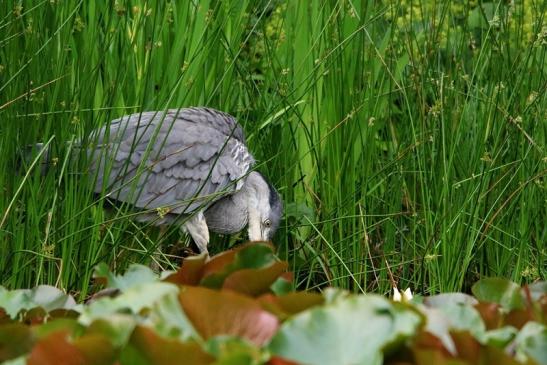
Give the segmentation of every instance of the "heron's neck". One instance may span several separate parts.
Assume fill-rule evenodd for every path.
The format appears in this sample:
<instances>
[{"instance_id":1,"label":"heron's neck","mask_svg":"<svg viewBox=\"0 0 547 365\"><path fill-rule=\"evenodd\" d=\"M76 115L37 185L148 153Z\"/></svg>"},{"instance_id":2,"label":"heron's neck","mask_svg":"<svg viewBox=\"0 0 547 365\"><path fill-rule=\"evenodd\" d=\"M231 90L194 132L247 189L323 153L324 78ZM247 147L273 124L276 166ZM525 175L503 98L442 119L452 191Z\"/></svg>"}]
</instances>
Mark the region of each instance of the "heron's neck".
<instances>
[{"instance_id":1,"label":"heron's neck","mask_svg":"<svg viewBox=\"0 0 547 365\"><path fill-rule=\"evenodd\" d=\"M253 171L247 176L241 192L244 197L247 206L248 218L248 232L249 240L254 241L264 240L261 225L261 210L263 213L265 207L268 203L270 192L268 183L260 173Z\"/></svg>"},{"instance_id":2,"label":"heron's neck","mask_svg":"<svg viewBox=\"0 0 547 365\"><path fill-rule=\"evenodd\" d=\"M261 196L267 196L268 184L260 174L256 172L251 172L246 178L244 183L240 190L229 196L218 201L209 208L204 213L209 229L215 232L223 234L232 234L240 231L249 223L249 229L256 229L256 223L259 219L257 207L259 203L258 198Z\"/></svg>"},{"instance_id":3,"label":"heron's neck","mask_svg":"<svg viewBox=\"0 0 547 365\"><path fill-rule=\"evenodd\" d=\"M219 200L204 212L207 224L210 230L217 233L226 234L232 234L240 231L248 224L248 216L247 199L248 191L241 189L241 190L231 195Z\"/></svg>"},{"instance_id":4,"label":"heron's neck","mask_svg":"<svg viewBox=\"0 0 547 365\"><path fill-rule=\"evenodd\" d=\"M231 196L231 201L236 211L245 213L244 225L248 224L250 218L257 209L259 202L258 200L265 187L267 190L267 184L259 173L251 172L246 178L242 188Z\"/></svg>"}]
</instances>

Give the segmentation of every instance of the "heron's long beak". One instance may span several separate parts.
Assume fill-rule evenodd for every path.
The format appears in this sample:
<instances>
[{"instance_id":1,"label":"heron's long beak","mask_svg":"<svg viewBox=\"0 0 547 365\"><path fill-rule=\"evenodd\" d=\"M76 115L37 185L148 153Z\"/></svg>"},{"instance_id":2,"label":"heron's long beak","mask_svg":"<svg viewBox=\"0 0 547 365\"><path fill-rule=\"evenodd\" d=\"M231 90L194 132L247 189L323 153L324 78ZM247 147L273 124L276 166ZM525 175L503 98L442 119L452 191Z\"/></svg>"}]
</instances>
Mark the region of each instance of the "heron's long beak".
<instances>
[{"instance_id":1,"label":"heron's long beak","mask_svg":"<svg viewBox=\"0 0 547 365\"><path fill-rule=\"evenodd\" d=\"M249 240L252 241L262 241L262 233L259 215L257 213L259 212L256 212L253 208L253 210L249 212L248 230Z\"/></svg>"},{"instance_id":2,"label":"heron's long beak","mask_svg":"<svg viewBox=\"0 0 547 365\"><path fill-rule=\"evenodd\" d=\"M262 233L259 228L258 230L256 230L251 228L251 226L249 226L249 240L252 241L264 241Z\"/></svg>"}]
</instances>

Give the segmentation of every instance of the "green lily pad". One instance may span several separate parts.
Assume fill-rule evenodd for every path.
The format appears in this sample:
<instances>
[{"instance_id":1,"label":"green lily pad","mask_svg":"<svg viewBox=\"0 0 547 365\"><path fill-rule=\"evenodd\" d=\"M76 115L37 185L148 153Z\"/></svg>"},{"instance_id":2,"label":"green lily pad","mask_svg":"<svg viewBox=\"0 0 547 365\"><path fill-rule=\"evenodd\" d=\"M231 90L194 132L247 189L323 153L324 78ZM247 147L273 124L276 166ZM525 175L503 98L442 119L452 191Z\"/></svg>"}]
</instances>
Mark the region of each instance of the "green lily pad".
<instances>
[{"instance_id":1,"label":"green lily pad","mask_svg":"<svg viewBox=\"0 0 547 365\"><path fill-rule=\"evenodd\" d=\"M128 341L137 323L131 316L120 314L112 314L107 318L94 320L85 330L85 335L101 335L108 339L114 347L119 348L125 345Z\"/></svg>"},{"instance_id":2,"label":"green lily pad","mask_svg":"<svg viewBox=\"0 0 547 365\"><path fill-rule=\"evenodd\" d=\"M444 306L448 304L461 304L474 305L478 304L478 300L471 296L463 293L445 293L423 298L423 303L427 306L437 308Z\"/></svg>"},{"instance_id":3,"label":"green lily pad","mask_svg":"<svg viewBox=\"0 0 547 365\"><path fill-rule=\"evenodd\" d=\"M134 286L152 282L158 281L158 276L148 267L143 265L135 264L130 265L126 272L122 275L117 275L113 274L105 263L100 263L95 267L94 278L99 281L105 281L108 288L118 289L124 291Z\"/></svg>"},{"instance_id":4,"label":"green lily pad","mask_svg":"<svg viewBox=\"0 0 547 365\"><path fill-rule=\"evenodd\" d=\"M509 344L515 337L519 330L511 326L506 326L500 328L491 330L486 332L484 336L485 343L494 347L503 348Z\"/></svg>"},{"instance_id":5,"label":"green lily pad","mask_svg":"<svg viewBox=\"0 0 547 365\"><path fill-rule=\"evenodd\" d=\"M485 337L486 327L479 312L474 307L463 304L448 304L438 308L449 322L451 331L468 332L481 342L485 342Z\"/></svg>"},{"instance_id":6,"label":"green lily pad","mask_svg":"<svg viewBox=\"0 0 547 365\"><path fill-rule=\"evenodd\" d=\"M270 287L270 289L274 294L279 295L285 295L291 293L294 289L292 281L292 277L288 278L286 277L287 272L274 281Z\"/></svg>"},{"instance_id":7,"label":"green lily pad","mask_svg":"<svg viewBox=\"0 0 547 365\"><path fill-rule=\"evenodd\" d=\"M547 296L547 281L542 281L534 283L533 283L527 286L531 296L532 301L537 301L541 298L545 296Z\"/></svg>"},{"instance_id":8,"label":"green lily pad","mask_svg":"<svg viewBox=\"0 0 547 365\"><path fill-rule=\"evenodd\" d=\"M27 289L7 290L3 287L0 287L0 308L3 308L6 313L9 317L14 318L23 310L27 311L36 308L42 308L47 312L59 309L64 309L77 310L78 307L73 297L54 287L45 285L40 285L32 289Z\"/></svg>"},{"instance_id":9,"label":"green lily pad","mask_svg":"<svg viewBox=\"0 0 547 365\"><path fill-rule=\"evenodd\" d=\"M532 359L540 365L547 365L547 326L544 325L537 322L528 322L516 336L515 341L517 352L516 358L522 361L528 359Z\"/></svg>"},{"instance_id":10,"label":"green lily pad","mask_svg":"<svg viewBox=\"0 0 547 365\"><path fill-rule=\"evenodd\" d=\"M496 303L502 306L506 310L508 311L516 309L522 309L524 306L524 302L520 286L507 279L497 278L487 278L479 281L472 286L472 292L479 301L486 302Z\"/></svg>"},{"instance_id":11,"label":"green lily pad","mask_svg":"<svg viewBox=\"0 0 547 365\"><path fill-rule=\"evenodd\" d=\"M259 365L264 363L265 356L260 349L247 341L233 337L225 336L218 336L210 339L205 345L207 352L213 355L217 359L214 365Z\"/></svg>"},{"instance_id":12,"label":"green lily pad","mask_svg":"<svg viewBox=\"0 0 547 365\"><path fill-rule=\"evenodd\" d=\"M169 294L174 295L178 294L179 288L175 285L164 282L153 282L132 286L115 298L104 297L93 302L84 308L78 320L81 324L88 325L95 320L107 318L116 313L126 313L136 315L145 310L149 310L156 303Z\"/></svg>"},{"instance_id":13,"label":"green lily pad","mask_svg":"<svg viewBox=\"0 0 547 365\"><path fill-rule=\"evenodd\" d=\"M186 315L183 311L178 298L178 293L174 294L169 294L165 296L160 300L154 304L149 313L147 321L147 325L151 327L160 335L166 338L174 338L183 341L187 341L190 339L198 339L200 336Z\"/></svg>"},{"instance_id":14,"label":"green lily pad","mask_svg":"<svg viewBox=\"0 0 547 365\"><path fill-rule=\"evenodd\" d=\"M395 305L383 297L372 295L365 296L353 296L336 300L333 304L320 307L315 307L300 313L285 322L270 343L269 348L273 355L299 363L319 365L350 364L381 364L383 357L382 350L389 345L405 339L413 335L422 324L423 318L414 311L403 305Z\"/></svg>"}]
</instances>

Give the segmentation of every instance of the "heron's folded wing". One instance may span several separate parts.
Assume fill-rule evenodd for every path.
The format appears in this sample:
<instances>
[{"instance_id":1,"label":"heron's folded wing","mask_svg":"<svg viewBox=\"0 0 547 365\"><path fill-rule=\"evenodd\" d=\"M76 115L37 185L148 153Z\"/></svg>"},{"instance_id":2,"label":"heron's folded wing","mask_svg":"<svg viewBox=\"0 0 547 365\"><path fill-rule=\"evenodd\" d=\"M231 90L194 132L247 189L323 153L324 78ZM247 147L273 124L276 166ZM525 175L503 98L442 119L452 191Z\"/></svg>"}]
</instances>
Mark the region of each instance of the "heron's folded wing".
<instances>
[{"instance_id":1,"label":"heron's folded wing","mask_svg":"<svg viewBox=\"0 0 547 365\"><path fill-rule=\"evenodd\" d=\"M232 193L241 187L242 179L248 172L254 161L243 142L237 138L225 135L221 129L206 123L198 123L181 118L169 112L135 114L112 122L110 126L97 131L97 147L92 150L92 169L97 175L95 191L108 193L111 198L145 209L168 208L171 213L189 213L206 206L226 195Z\"/></svg>"},{"instance_id":2,"label":"heron's folded wing","mask_svg":"<svg viewBox=\"0 0 547 365\"><path fill-rule=\"evenodd\" d=\"M190 107L192 108L172 109L167 111L170 116L194 123L204 125L217 130L227 136L233 137L244 144L246 143L244 133L241 126L234 117L224 112L215 109L204 107Z\"/></svg>"}]
</instances>

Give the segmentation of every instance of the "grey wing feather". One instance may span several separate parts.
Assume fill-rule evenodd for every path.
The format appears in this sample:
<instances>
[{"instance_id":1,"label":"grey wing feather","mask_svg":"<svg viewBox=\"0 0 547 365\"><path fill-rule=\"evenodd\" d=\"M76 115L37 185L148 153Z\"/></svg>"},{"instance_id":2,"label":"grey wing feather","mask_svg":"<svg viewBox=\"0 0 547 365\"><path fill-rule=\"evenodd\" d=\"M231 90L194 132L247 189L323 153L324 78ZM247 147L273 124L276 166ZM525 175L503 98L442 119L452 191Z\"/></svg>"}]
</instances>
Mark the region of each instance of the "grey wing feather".
<instances>
[{"instance_id":1,"label":"grey wing feather","mask_svg":"<svg viewBox=\"0 0 547 365\"><path fill-rule=\"evenodd\" d=\"M232 136L244 144L246 143L244 133L241 126L234 117L224 112L205 107L194 107L192 108L188 108L176 110L169 110L170 113L179 118L196 123L209 126L220 131L223 134L227 136Z\"/></svg>"},{"instance_id":2,"label":"grey wing feather","mask_svg":"<svg viewBox=\"0 0 547 365\"><path fill-rule=\"evenodd\" d=\"M106 191L112 198L132 204L139 208L152 209L163 207L169 208L171 213L189 213L209 205L220 198L241 188L243 178L248 172L254 160L244 143L245 139L242 128L233 117L221 112L205 108L191 108L162 112L149 112L131 115L112 121L110 125L97 130L92 136L98 144L90 149L92 171L96 171L97 177L95 187L96 192Z\"/></svg>"}]
</instances>

